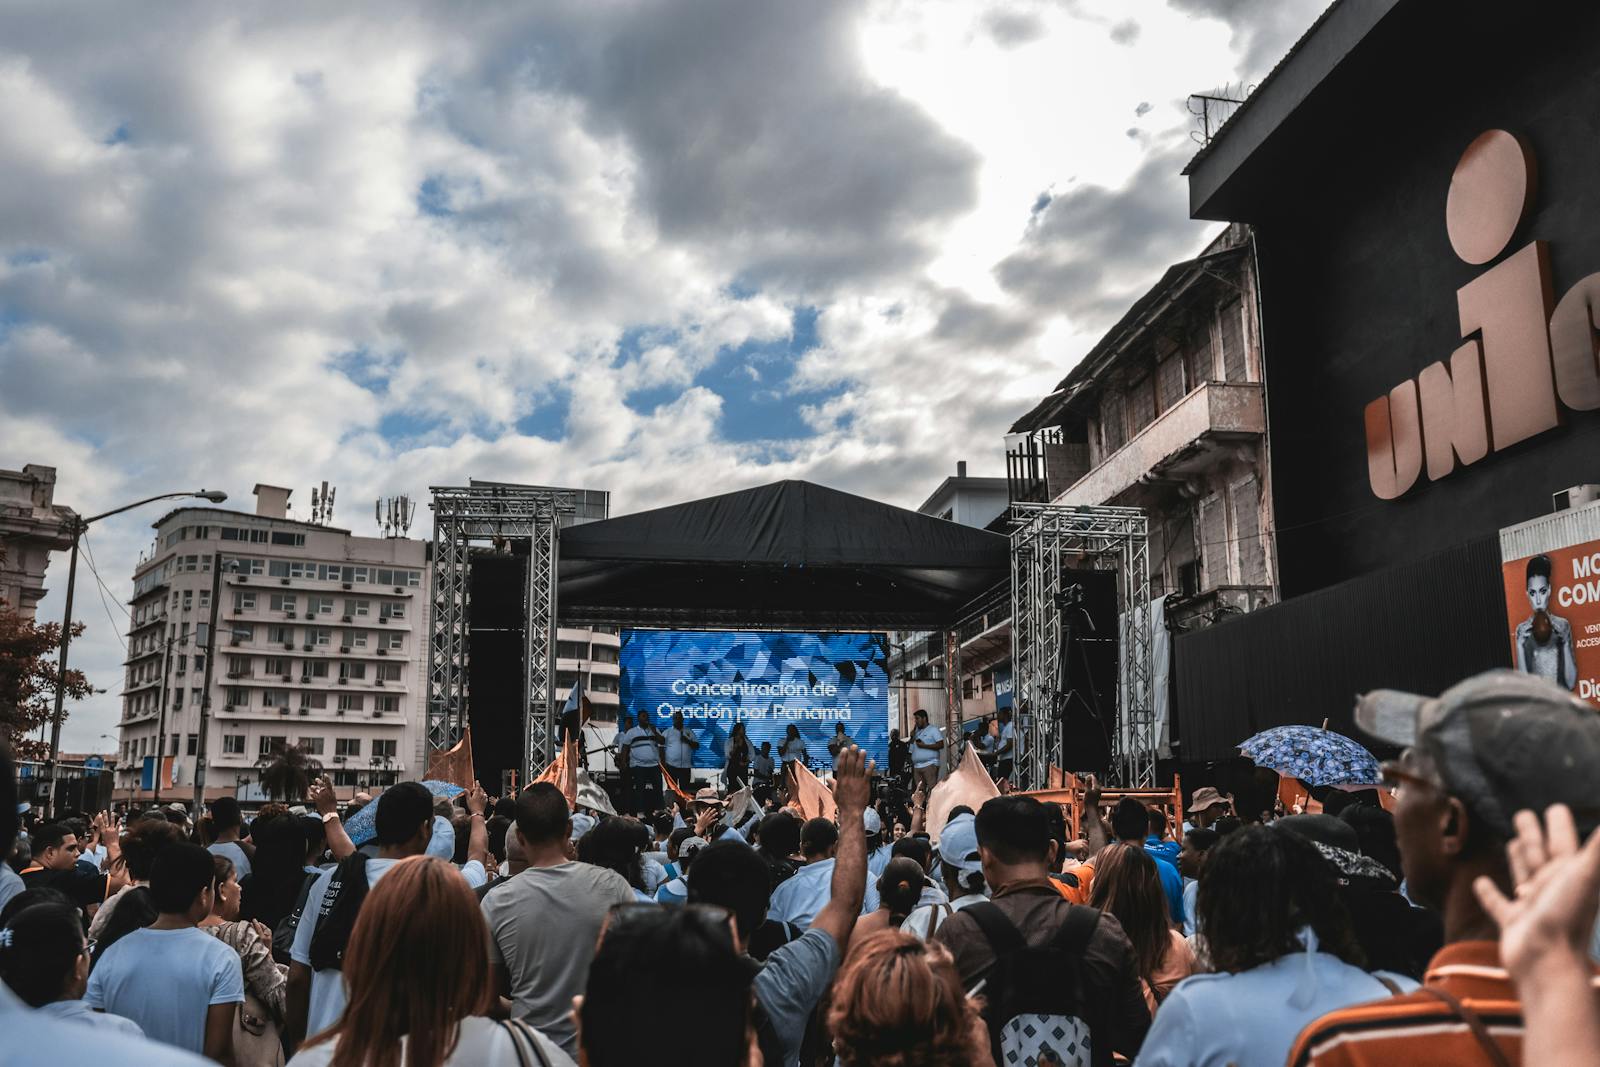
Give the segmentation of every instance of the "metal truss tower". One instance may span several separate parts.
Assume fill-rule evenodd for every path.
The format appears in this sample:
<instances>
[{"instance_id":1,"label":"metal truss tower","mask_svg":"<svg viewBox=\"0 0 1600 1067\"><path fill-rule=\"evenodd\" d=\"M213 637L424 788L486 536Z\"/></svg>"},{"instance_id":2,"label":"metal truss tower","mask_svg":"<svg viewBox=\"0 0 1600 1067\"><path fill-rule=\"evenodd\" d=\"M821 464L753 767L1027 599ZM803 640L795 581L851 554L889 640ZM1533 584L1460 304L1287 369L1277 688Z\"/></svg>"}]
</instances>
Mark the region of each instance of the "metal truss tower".
<instances>
[{"instance_id":1,"label":"metal truss tower","mask_svg":"<svg viewBox=\"0 0 1600 1067\"><path fill-rule=\"evenodd\" d=\"M1012 504L1011 568L1013 611L1013 667L1016 705L1029 714L1021 760L1033 788L1042 787L1060 744L1061 726L1052 713L1057 703L1061 651L1063 572L1072 569L1108 569L1118 573L1119 675L1116 727L1112 746L1114 783L1135 788L1154 785L1157 742L1153 704L1146 514L1136 508L1019 503Z\"/></svg>"},{"instance_id":2,"label":"metal truss tower","mask_svg":"<svg viewBox=\"0 0 1600 1067\"><path fill-rule=\"evenodd\" d=\"M556 569L560 518L576 511L575 493L545 488L475 482L466 487L431 487L434 528L427 734L427 755L454 746L467 722L470 697L468 681L471 553L473 543L506 551L519 540L530 546L522 599L525 623L524 674L524 776L538 773L553 757L556 698L553 674L556 633Z\"/></svg>"}]
</instances>

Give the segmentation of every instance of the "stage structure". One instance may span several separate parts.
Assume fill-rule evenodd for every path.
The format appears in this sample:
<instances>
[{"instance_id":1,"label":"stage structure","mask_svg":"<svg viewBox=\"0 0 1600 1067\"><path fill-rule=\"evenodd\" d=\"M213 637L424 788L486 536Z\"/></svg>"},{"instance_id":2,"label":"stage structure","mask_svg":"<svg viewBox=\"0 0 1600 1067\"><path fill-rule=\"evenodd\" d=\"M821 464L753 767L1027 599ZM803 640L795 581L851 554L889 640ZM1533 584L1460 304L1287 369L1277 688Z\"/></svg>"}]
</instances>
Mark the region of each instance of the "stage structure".
<instances>
[{"instance_id":1,"label":"stage structure","mask_svg":"<svg viewBox=\"0 0 1600 1067\"><path fill-rule=\"evenodd\" d=\"M1011 563L1013 663L1016 706L1028 716L1019 732L1027 746L1020 756L1031 783L1043 783L1060 748L1063 723L1056 713L1066 694L1058 693L1063 633L1063 598L1070 594L1064 577L1069 570L1102 569L1117 572L1119 635L1118 697L1112 741L1114 784L1143 789L1154 785L1156 752L1149 613L1147 521L1144 511L1136 508L1014 503L1012 507Z\"/></svg>"},{"instance_id":2,"label":"stage structure","mask_svg":"<svg viewBox=\"0 0 1600 1067\"><path fill-rule=\"evenodd\" d=\"M554 755L555 702L564 695L553 692L553 670L556 633L556 573L559 519L576 511L575 492L548 488L473 482L466 487L431 487L434 528L427 734L427 754L447 749L458 741L467 722L471 552L474 544L505 551L522 542L529 548L522 595L525 629L523 696L525 715L523 767L542 768Z\"/></svg>"}]
</instances>

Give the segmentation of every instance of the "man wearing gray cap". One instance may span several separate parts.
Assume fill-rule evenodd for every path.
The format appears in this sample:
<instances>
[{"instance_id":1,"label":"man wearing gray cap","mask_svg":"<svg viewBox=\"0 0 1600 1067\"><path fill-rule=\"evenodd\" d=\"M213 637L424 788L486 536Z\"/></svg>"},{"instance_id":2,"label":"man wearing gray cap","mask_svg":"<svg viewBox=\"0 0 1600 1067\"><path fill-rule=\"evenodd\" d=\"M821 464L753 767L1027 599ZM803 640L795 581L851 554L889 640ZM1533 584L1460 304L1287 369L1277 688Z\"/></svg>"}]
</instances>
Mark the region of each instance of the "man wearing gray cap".
<instances>
[{"instance_id":1,"label":"man wearing gray cap","mask_svg":"<svg viewBox=\"0 0 1600 1067\"><path fill-rule=\"evenodd\" d=\"M1566 804L1585 838L1600 822L1600 799L1595 788L1600 762L1600 713L1554 684L1524 673L1501 670L1475 676L1432 698L1380 689L1361 698L1354 713L1358 727L1373 737L1405 749L1399 760L1384 765L1385 781L1394 788L1396 833L1411 898L1443 915L1445 944L1428 965L1423 990L1330 1013L1302 1031L1289 1063L1311 1067L1376 1067L1381 1064L1449 1064L1454 1067L1521 1063L1523 1021L1521 1003L1499 956L1498 929L1473 892L1473 880L1485 876L1507 894L1513 889L1505 847L1515 835L1513 817L1523 809L1542 814L1552 804Z\"/></svg>"}]
</instances>

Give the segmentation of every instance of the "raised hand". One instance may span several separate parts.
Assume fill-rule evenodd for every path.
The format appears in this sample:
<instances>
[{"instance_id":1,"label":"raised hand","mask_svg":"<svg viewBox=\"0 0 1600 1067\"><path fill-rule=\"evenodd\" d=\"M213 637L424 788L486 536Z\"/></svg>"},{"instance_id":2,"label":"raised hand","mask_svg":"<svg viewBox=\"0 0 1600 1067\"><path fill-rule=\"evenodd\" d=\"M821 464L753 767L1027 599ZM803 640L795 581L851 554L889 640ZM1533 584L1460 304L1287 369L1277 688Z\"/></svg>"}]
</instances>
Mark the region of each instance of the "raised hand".
<instances>
[{"instance_id":1,"label":"raised hand","mask_svg":"<svg viewBox=\"0 0 1600 1067\"><path fill-rule=\"evenodd\" d=\"M841 748L836 764L833 782L834 798L842 817L845 811L854 812L858 817L867 807L871 795L870 778L873 768L868 762L864 753L852 742Z\"/></svg>"},{"instance_id":2,"label":"raised hand","mask_svg":"<svg viewBox=\"0 0 1600 1067\"><path fill-rule=\"evenodd\" d=\"M1515 817L1517 836L1507 846L1515 896L1508 899L1488 877L1478 877L1473 887L1482 906L1501 928L1501 960L1520 982L1544 966L1585 960L1600 898L1600 830L1581 847L1572 813L1564 804L1547 809L1544 827L1532 811L1520 811Z\"/></svg>"}]
</instances>

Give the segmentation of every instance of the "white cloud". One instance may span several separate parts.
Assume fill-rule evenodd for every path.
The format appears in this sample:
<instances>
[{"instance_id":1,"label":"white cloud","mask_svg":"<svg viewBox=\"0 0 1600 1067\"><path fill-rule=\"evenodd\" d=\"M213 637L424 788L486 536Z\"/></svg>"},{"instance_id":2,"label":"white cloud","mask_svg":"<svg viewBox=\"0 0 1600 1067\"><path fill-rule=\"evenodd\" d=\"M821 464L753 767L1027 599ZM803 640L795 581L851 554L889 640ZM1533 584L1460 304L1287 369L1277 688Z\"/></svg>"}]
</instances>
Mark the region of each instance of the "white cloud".
<instances>
[{"instance_id":1,"label":"white cloud","mask_svg":"<svg viewBox=\"0 0 1600 1067\"><path fill-rule=\"evenodd\" d=\"M787 477L806 477L913 506L959 458L998 474L1001 432L1091 344L1101 316L1171 258L1198 248L1208 229L1187 221L1181 179L1186 94L1255 73L1244 67L1314 15L1312 0L1285 2L1260 34L1228 3L1061 0L875 0L753 5L745 0L553 0L535 5L281 4L255 9L189 2L152 8L11 6L0 13L0 466L58 465L61 500L89 514L160 490L223 487L246 509L253 483L339 485L341 521L364 530L365 500L471 477L607 487L626 510ZM70 747L89 747L115 723L122 653L86 572L76 613L91 626L73 659L113 693L85 704L67 727ZM94 556L117 601L162 509L158 505L95 527ZM729 417L755 393L789 398L800 421L764 439L728 435ZM777 356L801 309L816 309L816 347L796 358ZM42 615L58 615L65 560L56 561ZM1079 244L1105 259L1089 277L1071 273ZM742 344L766 353L714 375Z\"/></svg>"}]
</instances>

